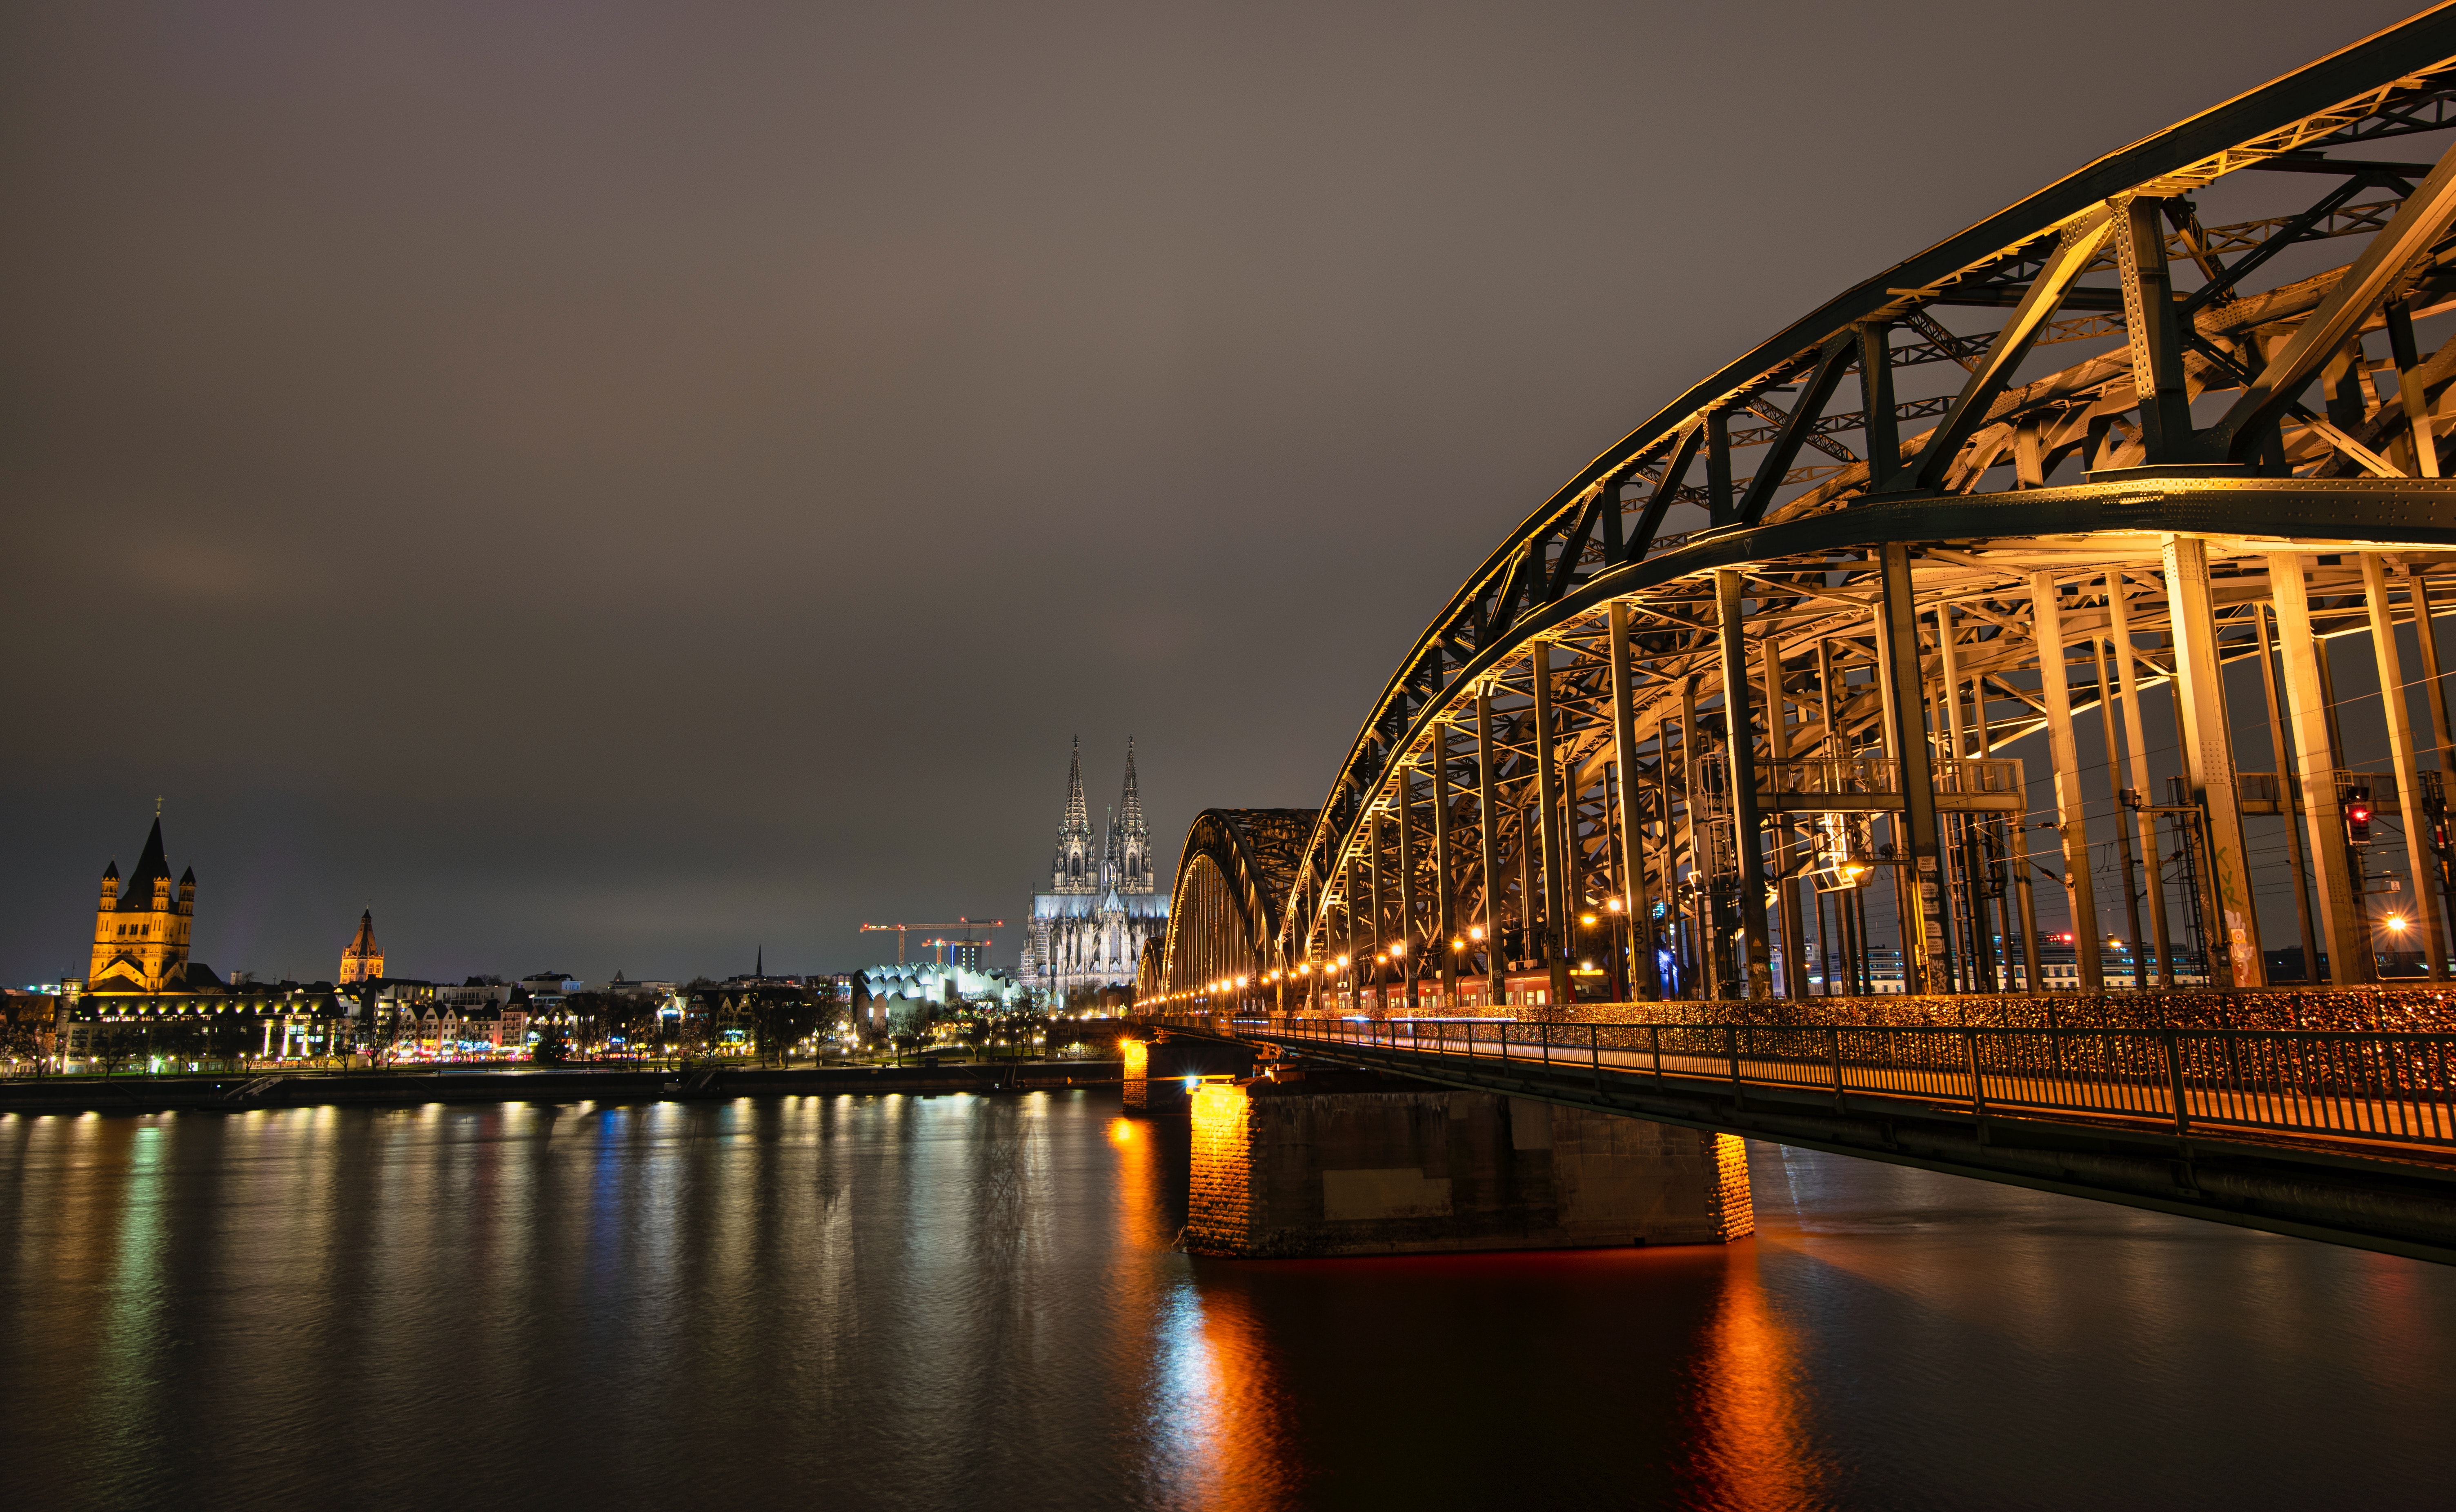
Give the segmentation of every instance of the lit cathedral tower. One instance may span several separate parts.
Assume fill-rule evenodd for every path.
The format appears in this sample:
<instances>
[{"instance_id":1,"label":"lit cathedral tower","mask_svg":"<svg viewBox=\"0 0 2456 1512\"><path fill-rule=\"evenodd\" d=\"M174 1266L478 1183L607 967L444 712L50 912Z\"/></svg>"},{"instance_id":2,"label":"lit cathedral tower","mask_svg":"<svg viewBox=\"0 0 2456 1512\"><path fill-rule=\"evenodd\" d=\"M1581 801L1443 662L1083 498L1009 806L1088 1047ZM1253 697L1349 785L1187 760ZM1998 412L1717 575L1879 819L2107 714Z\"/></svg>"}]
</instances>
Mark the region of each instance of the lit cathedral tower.
<instances>
[{"instance_id":1,"label":"lit cathedral tower","mask_svg":"<svg viewBox=\"0 0 2456 1512\"><path fill-rule=\"evenodd\" d=\"M1091 894L1098 889L1091 854L1091 829L1081 778L1078 737L1075 743L1070 769L1068 798L1058 838L1050 891L1055 894Z\"/></svg>"},{"instance_id":2,"label":"lit cathedral tower","mask_svg":"<svg viewBox=\"0 0 2456 1512\"><path fill-rule=\"evenodd\" d=\"M1150 893L1155 890L1150 861L1148 831L1140 806L1134 754L1134 741L1129 737L1124 784L1117 836L1121 860L1116 890L1125 893Z\"/></svg>"},{"instance_id":3,"label":"lit cathedral tower","mask_svg":"<svg viewBox=\"0 0 2456 1512\"><path fill-rule=\"evenodd\" d=\"M1144 941L1164 935L1168 902L1157 891L1130 738L1121 807L1110 813L1096 853L1082 783L1078 739L1070 768L1067 801L1047 889L1037 893L1019 971L1026 987L1042 991L1055 1006L1077 1002L1105 989L1132 986Z\"/></svg>"}]
</instances>

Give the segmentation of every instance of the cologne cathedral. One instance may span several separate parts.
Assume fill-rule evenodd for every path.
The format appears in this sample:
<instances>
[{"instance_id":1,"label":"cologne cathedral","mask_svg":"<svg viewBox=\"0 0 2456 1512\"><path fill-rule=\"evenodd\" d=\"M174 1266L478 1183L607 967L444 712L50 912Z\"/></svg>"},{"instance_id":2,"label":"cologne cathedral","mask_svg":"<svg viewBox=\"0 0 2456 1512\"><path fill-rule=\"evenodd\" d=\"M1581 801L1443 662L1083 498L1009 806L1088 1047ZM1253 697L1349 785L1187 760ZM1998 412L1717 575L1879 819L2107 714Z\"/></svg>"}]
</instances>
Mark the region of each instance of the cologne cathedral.
<instances>
[{"instance_id":1,"label":"cologne cathedral","mask_svg":"<svg viewBox=\"0 0 2456 1512\"><path fill-rule=\"evenodd\" d=\"M1078 741L1070 772L1067 802L1048 887L1037 892L1020 967L1022 984L1046 994L1053 1006L1064 1005L1079 993L1133 985L1144 942L1164 938L1169 900L1156 890L1148 832L1139 800L1133 747L1129 739L1121 805L1109 815L1097 858L1083 788Z\"/></svg>"}]
</instances>

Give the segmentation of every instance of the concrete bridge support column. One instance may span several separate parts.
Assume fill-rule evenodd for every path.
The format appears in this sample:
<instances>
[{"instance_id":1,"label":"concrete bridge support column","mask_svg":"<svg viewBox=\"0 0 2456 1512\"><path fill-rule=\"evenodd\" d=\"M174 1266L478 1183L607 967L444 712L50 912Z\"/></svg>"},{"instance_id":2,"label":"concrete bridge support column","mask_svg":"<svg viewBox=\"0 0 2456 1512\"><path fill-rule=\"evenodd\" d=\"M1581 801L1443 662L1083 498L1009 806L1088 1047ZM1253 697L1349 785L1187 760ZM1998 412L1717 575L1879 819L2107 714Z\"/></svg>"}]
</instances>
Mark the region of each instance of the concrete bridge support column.
<instances>
[{"instance_id":1,"label":"concrete bridge support column","mask_svg":"<svg viewBox=\"0 0 2456 1512\"><path fill-rule=\"evenodd\" d=\"M1273 1257L1729 1242L1754 1231L1744 1148L1741 1139L1486 1093L1437 1091L1354 1071L1308 1071L1274 1080L1204 1083L1194 1095L1187 1247L1199 1255Z\"/></svg>"}]
</instances>

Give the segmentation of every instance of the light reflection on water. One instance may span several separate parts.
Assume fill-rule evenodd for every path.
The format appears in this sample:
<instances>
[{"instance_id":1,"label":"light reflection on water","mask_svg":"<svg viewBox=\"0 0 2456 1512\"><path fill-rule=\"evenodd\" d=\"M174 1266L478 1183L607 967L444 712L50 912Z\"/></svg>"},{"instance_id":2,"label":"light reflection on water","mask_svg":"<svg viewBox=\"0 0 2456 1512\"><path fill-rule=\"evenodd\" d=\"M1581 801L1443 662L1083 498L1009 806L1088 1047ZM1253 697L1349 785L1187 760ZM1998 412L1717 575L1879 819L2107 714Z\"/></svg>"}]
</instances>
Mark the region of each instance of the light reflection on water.
<instances>
[{"instance_id":1,"label":"light reflection on water","mask_svg":"<svg viewBox=\"0 0 2456 1512\"><path fill-rule=\"evenodd\" d=\"M1238 1511L1293 1505L1491 1506L1541 1502L1732 1508L2319 1504L2359 1494L2437 1502L2452 1468L2456 1271L1836 1158L1757 1149L1758 1238L1729 1247L1262 1263L1197 1261L1177 1253L1186 1175L1183 1127L1117 1117L1114 1093L1004 1097L784 1098L713 1103L287 1111L149 1118L0 1117L0 1209L13 1239L0 1259L0 1449L10 1506L1158 1506Z\"/></svg>"}]
</instances>

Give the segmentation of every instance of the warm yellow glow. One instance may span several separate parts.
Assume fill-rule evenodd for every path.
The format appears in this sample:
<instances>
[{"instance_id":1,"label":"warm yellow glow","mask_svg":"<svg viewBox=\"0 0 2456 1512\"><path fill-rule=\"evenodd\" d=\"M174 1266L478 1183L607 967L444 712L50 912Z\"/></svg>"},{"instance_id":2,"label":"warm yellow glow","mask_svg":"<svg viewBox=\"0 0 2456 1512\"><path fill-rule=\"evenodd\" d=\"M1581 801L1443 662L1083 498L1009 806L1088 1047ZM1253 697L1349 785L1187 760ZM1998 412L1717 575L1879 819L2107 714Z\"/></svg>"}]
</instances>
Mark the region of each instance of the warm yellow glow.
<instances>
[{"instance_id":1,"label":"warm yellow glow","mask_svg":"<svg viewBox=\"0 0 2456 1512\"><path fill-rule=\"evenodd\" d=\"M1450 942L1450 946L1453 950L1463 950L1465 947L1465 940L1454 937Z\"/></svg>"},{"instance_id":2,"label":"warm yellow glow","mask_svg":"<svg viewBox=\"0 0 2456 1512\"><path fill-rule=\"evenodd\" d=\"M1607 900L1606 907L1608 910L1614 912L1621 912L1623 908L1622 901L1617 897Z\"/></svg>"},{"instance_id":3,"label":"warm yellow glow","mask_svg":"<svg viewBox=\"0 0 2456 1512\"><path fill-rule=\"evenodd\" d=\"M1392 943L1389 949L1389 952L1393 957L1403 956L1406 950L1406 944L1402 941Z\"/></svg>"},{"instance_id":4,"label":"warm yellow glow","mask_svg":"<svg viewBox=\"0 0 2456 1512\"><path fill-rule=\"evenodd\" d=\"M1310 974L1313 970L1312 963L1308 961L1300 964L1297 969L1299 974Z\"/></svg>"},{"instance_id":5,"label":"warm yellow glow","mask_svg":"<svg viewBox=\"0 0 2456 1512\"><path fill-rule=\"evenodd\" d=\"M1136 1133L1134 1124L1125 1118L1119 1117L1111 1120L1108 1129L1108 1134L1113 1143L1123 1145L1131 1142L1135 1137Z\"/></svg>"},{"instance_id":6,"label":"warm yellow glow","mask_svg":"<svg viewBox=\"0 0 2456 1512\"><path fill-rule=\"evenodd\" d=\"M1590 927L1598 923L1598 916L1590 912L1581 915L1581 924Z\"/></svg>"},{"instance_id":7,"label":"warm yellow glow","mask_svg":"<svg viewBox=\"0 0 2456 1512\"><path fill-rule=\"evenodd\" d=\"M2389 915L2384 921L2386 928L2393 931L2402 932L2406 927L2406 921L2402 915Z\"/></svg>"},{"instance_id":8,"label":"warm yellow glow","mask_svg":"<svg viewBox=\"0 0 2456 1512\"><path fill-rule=\"evenodd\" d=\"M1344 953L1337 957L1336 963L1339 968L1345 969L1351 964L1351 958Z\"/></svg>"},{"instance_id":9,"label":"warm yellow glow","mask_svg":"<svg viewBox=\"0 0 2456 1512\"><path fill-rule=\"evenodd\" d=\"M1485 939L1485 931L1482 926L1470 927L1469 937L1477 942Z\"/></svg>"},{"instance_id":10,"label":"warm yellow glow","mask_svg":"<svg viewBox=\"0 0 2456 1512\"><path fill-rule=\"evenodd\" d=\"M1235 981L1235 986L1239 989L1245 988L1249 983L1250 977L1239 975Z\"/></svg>"}]
</instances>

